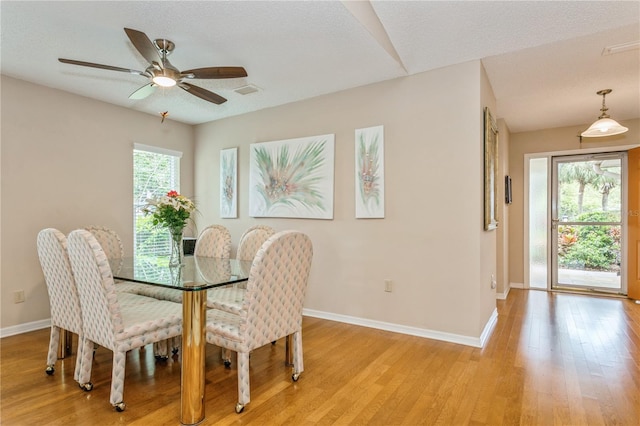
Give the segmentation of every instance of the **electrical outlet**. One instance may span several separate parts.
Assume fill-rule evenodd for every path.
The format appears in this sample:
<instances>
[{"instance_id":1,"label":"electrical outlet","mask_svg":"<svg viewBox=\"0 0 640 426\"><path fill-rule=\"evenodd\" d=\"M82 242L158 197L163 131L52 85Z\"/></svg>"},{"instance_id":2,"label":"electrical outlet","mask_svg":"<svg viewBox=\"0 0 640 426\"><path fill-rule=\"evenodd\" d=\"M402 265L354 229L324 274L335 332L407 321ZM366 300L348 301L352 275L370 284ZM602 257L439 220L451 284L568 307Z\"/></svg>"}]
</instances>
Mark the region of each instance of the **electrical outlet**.
<instances>
[{"instance_id":1,"label":"electrical outlet","mask_svg":"<svg viewBox=\"0 0 640 426\"><path fill-rule=\"evenodd\" d=\"M21 303L25 302L25 295L23 290L18 291L14 292L14 303Z\"/></svg>"},{"instance_id":2,"label":"electrical outlet","mask_svg":"<svg viewBox=\"0 0 640 426\"><path fill-rule=\"evenodd\" d=\"M393 290L393 281L389 279L385 279L384 281L385 287L385 292L392 292Z\"/></svg>"},{"instance_id":3,"label":"electrical outlet","mask_svg":"<svg viewBox=\"0 0 640 426\"><path fill-rule=\"evenodd\" d=\"M496 289L497 285L497 280L496 282L495 274L491 274L491 289Z\"/></svg>"}]
</instances>

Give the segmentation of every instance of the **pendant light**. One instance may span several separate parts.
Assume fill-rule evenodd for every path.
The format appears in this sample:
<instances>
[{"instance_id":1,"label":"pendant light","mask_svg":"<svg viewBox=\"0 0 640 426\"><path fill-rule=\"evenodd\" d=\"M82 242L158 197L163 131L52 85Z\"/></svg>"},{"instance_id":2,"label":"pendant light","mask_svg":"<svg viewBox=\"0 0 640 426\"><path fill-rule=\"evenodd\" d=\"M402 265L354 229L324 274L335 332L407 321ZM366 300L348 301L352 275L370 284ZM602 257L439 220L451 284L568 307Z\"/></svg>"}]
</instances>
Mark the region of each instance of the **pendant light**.
<instances>
[{"instance_id":1,"label":"pendant light","mask_svg":"<svg viewBox=\"0 0 640 426\"><path fill-rule=\"evenodd\" d=\"M628 131L628 128L621 125L610 117L606 112L608 109L605 104L605 96L613 91L610 89L605 89L597 92L597 94L603 96L601 114L596 122L595 122L586 130L580 135L583 137L602 137L620 134Z\"/></svg>"}]
</instances>

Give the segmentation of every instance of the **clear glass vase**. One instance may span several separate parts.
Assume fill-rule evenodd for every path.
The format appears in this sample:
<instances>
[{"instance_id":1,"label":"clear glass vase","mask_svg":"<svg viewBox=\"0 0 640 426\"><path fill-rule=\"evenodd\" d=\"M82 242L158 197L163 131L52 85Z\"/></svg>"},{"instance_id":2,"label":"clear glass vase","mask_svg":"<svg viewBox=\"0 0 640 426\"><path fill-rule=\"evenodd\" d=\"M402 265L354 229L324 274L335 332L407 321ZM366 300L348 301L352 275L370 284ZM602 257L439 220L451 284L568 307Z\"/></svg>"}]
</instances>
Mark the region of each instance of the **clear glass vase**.
<instances>
[{"instance_id":1,"label":"clear glass vase","mask_svg":"<svg viewBox=\"0 0 640 426\"><path fill-rule=\"evenodd\" d=\"M169 267L176 267L182 265L184 256L182 238L183 240L183 229L170 229L171 241L171 249L169 263Z\"/></svg>"}]
</instances>

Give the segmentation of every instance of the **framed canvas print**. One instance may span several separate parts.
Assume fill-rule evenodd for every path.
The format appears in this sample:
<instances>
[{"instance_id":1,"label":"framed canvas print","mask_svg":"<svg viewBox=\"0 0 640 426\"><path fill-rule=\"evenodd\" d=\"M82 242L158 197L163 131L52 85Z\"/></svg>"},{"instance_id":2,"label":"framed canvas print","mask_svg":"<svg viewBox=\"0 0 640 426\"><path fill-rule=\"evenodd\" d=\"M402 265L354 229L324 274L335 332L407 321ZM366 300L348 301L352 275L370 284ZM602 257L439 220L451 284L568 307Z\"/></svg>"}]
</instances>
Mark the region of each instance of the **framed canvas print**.
<instances>
[{"instance_id":1,"label":"framed canvas print","mask_svg":"<svg viewBox=\"0 0 640 426\"><path fill-rule=\"evenodd\" d=\"M221 150L220 155L220 218L237 218L237 155L238 147Z\"/></svg>"},{"instance_id":2,"label":"framed canvas print","mask_svg":"<svg viewBox=\"0 0 640 426\"><path fill-rule=\"evenodd\" d=\"M335 134L316 136L254 144L250 144L250 169L249 214L253 217L274 217L320 219L333 219L334 175L334 152Z\"/></svg>"},{"instance_id":3,"label":"framed canvas print","mask_svg":"<svg viewBox=\"0 0 640 426\"><path fill-rule=\"evenodd\" d=\"M384 130L383 125L355 130L355 177L356 185L355 204L356 218L384 218Z\"/></svg>"},{"instance_id":4,"label":"framed canvas print","mask_svg":"<svg viewBox=\"0 0 640 426\"><path fill-rule=\"evenodd\" d=\"M498 228L497 211L497 192L498 184L497 180L498 168L498 129L488 107L485 107L484 112L484 229L488 231Z\"/></svg>"}]
</instances>

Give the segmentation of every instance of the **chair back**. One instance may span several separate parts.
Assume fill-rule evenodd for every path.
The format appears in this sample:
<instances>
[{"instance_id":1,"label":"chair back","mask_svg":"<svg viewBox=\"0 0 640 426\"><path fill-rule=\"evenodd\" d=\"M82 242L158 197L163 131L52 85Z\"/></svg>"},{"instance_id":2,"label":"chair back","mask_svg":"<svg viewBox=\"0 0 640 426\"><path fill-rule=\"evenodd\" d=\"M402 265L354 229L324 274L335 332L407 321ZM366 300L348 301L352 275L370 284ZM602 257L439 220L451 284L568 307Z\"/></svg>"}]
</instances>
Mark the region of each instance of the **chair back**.
<instances>
[{"instance_id":1,"label":"chair back","mask_svg":"<svg viewBox=\"0 0 640 426\"><path fill-rule=\"evenodd\" d=\"M112 273L108 260L102 247L95 237L87 230L75 230L68 235L68 252L79 295L85 337L91 341L107 348L115 348L116 334L123 330L123 323Z\"/></svg>"},{"instance_id":2,"label":"chair back","mask_svg":"<svg viewBox=\"0 0 640 426\"><path fill-rule=\"evenodd\" d=\"M229 258L231 251L231 236L229 231L226 227L219 225L211 225L203 230L198 237L196 243L194 251L194 256L225 258Z\"/></svg>"},{"instance_id":3,"label":"chair back","mask_svg":"<svg viewBox=\"0 0 640 426\"><path fill-rule=\"evenodd\" d=\"M119 259L124 257L124 250L122 242L119 236L115 231L105 227L95 226L89 226L84 229L88 231L93 235L101 246L108 259Z\"/></svg>"},{"instance_id":4,"label":"chair back","mask_svg":"<svg viewBox=\"0 0 640 426\"><path fill-rule=\"evenodd\" d=\"M313 254L313 248L310 238L301 232L288 230L277 233L270 237L258 251L253 261L240 314L243 325L239 328L244 329L244 339L250 347L258 347L262 345L301 330L302 324L302 313Z\"/></svg>"},{"instance_id":5,"label":"chair back","mask_svg":"<svg viewBox=\"0 0 640 426\"><path fill-rule=\"evenodd\" d=\"M82 334L82 321L79 298L67 251L67 240L64 234L56 229L48 228L40 231L37 237L37 252L44 276L50 301L51 325L59 327L77 334Z\"/></svg>"},{"instance_id":6,"label":"chair back","mask_svg":"<svg viewBox=\"0 0 640 426\"><path fill-rule=\"evenodd\" d=\"M196 268L202 279L208 283L214 283L229 279L231 275L231 262L229 258L222 258L222 259L202 257L195 256L194 259Z\"/></svg>"},{"instance_id":7,"label":"chair back","mask_svg":"<svg viewBox=\"0 0 640 426\"><path fill-rule=\"evenodd\" d=\"M266 240L270 237L275 234L275 230L269 226L263 225L256 225L247 229L240 238L237 251L237 259L242 260L253 260L257 252Z\"/></svg>"}]
</instances>

